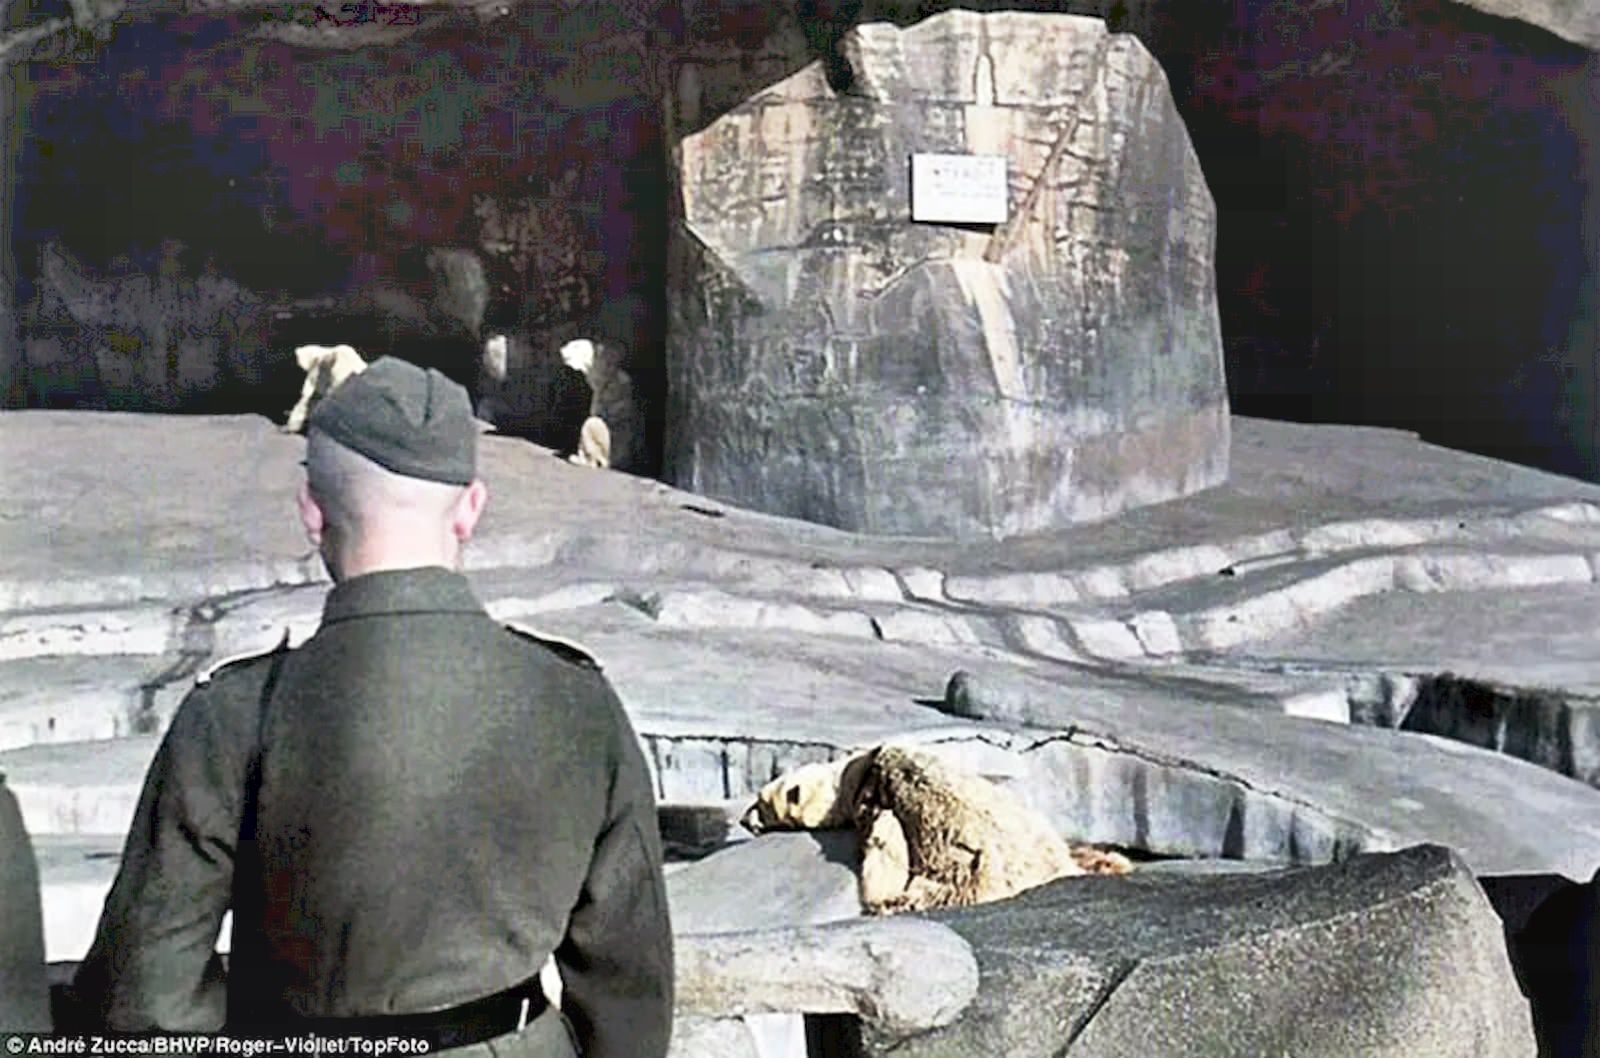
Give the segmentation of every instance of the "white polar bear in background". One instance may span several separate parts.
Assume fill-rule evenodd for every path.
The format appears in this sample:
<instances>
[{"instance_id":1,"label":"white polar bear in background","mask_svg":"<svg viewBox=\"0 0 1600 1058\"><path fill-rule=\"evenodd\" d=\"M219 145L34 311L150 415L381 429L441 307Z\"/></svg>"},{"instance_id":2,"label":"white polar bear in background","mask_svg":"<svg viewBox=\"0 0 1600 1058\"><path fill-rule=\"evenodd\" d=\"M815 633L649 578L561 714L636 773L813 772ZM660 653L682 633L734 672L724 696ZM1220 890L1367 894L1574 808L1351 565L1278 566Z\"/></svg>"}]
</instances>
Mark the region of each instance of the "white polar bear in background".
<instances>
[{"instance_id":1,"label":"white polar bear in background","mask_svg":"<svg viewBox=\"0 0 1600 1058\"><path fill-rule=\"evenodd\" d=\"M560 350L561 359L570 368L584 375L591 391L590 411L580 430L578 449L569 459L580 465L636 471L644 450L644 427L642 410L632 377L621 367L621 354L609 343L580 338L567 342Z\"/></svg>"},{"instance_id":2,"label":"white polar bear in background","mask_svg":"<svg viewBox=\"0 0 1600 1058\"><path fill-rule=\"evenodd\" d=\"M509 340L505 334L494 333L485 340L484 357L482 363L485 375L494 382L503 383L507 377L508 368Z\"/></svg>"},{"instance_id":3,"label":"white polar bear in background","mask_svg":"<svg viewBox=\"0 0 1600 1058\"><path fill-rule=\"evenodd\" d=\"M509 373L510 339L505 333L489 332L483 340L481 353L478 363L475 408L475 414L485 429L492 429L503 410L505 389Z\"/></svg>"},{"instance_id":4,"label":"white polar bear in background","mask_svg":"<svg viewBox=\"0 0 1600 1058\"><path fill-rule=\"evenodd\" d=\"M341 344L332 347L316 345L299 346L295 351L296 360L306 376L299 400L290 413L282 429L289 433L301 433L304 429L306 419L313 405L350 377L365 370L367 363L353 347Z\"/></svg>"}]
</instances>

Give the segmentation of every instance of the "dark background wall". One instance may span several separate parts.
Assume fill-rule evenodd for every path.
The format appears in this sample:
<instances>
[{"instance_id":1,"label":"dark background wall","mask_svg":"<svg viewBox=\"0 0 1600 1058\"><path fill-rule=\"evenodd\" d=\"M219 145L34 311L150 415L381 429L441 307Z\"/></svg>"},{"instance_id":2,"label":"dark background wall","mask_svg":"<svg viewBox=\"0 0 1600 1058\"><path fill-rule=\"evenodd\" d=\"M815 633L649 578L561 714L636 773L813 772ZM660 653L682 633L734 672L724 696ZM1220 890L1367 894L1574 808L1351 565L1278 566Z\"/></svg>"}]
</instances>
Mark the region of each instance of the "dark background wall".
<instances>
[{"instance_id":1,"label":"dark background wall","mask_svg":"<svg viewBox=\"0 0 1600 1058\"><path fill-rule=\"evenodd\" d=\"M561 340L597 332L642 349L660 344L664 159L642 39L586 11L525 5L487 23L472 14L437 13L403 39L359 49L301 47L255 35L261 16L145 18L117 24L110 39L27 65L15 155L11 238L27 353L84 368L67 377L31 380L30 404L201 411L282 410L297 388L291 354L296 343L350 341L370 357L387 352L433 363L467 383L474 382L479 338L440 316L428 252L440 249L470 250L486 266L489 326L519 334L521 403L510 407L508 427L548 443L539 426L562 398L552 365ZM63 352L62 335L83 323L53 303L41 309L41 252L60 245L87 279L117 304L109 351L105 329ZM205 276L235 284L260 346L207 374L193 362L205 357L172 336L216 326L192 289ZM109 385L104 362L124 350L133 357L181 360L189 377L166 386ZM137 307L154 296L167 304Z\"/></svg>"},{"instance_id":2,"label":"dark background wall","mask_svg":"<svg viewBox=\"0 0 1600 1058\"><path fill-rule=\"evenodd\" d=\"M1247 4L1214 31L1169 22L1154 33L1219 204L1219 289L1234 408L1247 414L1408 427L1431 440L1583 476L1596 477L1593 202L1593 63L1590 54L1539 29L1436 0L1390 5L1354 0L1346 5Z\"/></svg>"}]
</instances>

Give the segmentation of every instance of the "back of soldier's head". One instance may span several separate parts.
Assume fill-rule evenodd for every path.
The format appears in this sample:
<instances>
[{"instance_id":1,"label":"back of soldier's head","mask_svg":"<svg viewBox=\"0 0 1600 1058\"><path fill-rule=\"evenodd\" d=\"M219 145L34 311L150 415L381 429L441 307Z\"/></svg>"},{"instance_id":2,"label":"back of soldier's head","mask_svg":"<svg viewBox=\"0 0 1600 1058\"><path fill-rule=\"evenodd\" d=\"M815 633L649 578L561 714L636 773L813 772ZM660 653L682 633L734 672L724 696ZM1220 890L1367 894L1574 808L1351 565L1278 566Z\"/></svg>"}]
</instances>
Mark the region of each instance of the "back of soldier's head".
<instances>
[{"instance_id":1,"label":"back of soldier's head","mask_svg":"<svg viewBox=\"0 0 1600 1058\"><path fill-rule=\"evenodd\" d=\"M309 488L330 521L349 532L367 531L384 520L398 521L447 517L451 504L476 477L477 428L467 391L435 369L424 369L392 357L381 358L343 383L318 405L308 421L307 474Z\"/></svg>"}]
</instances>

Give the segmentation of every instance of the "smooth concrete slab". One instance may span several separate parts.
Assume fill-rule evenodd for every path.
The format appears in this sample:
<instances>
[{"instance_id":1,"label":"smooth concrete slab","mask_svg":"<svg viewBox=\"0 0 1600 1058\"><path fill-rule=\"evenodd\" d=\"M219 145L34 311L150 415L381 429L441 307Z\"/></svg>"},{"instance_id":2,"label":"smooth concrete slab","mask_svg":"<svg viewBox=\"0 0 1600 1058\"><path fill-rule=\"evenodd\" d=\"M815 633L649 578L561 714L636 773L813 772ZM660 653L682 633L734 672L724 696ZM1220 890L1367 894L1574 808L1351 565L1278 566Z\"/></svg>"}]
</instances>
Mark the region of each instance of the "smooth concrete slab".
<instances>
[{"instance_id":1,"label":"smooth concrete slab","mask_svg":"<svg viewBox=\"0 0 1600 1058\"><path fill-rule=\"evenodd\" d=\"M1600 860L1600 790L1511 757L1425 735L1305 720L1218 701L1195 703L1176 697L1169 686L1090 674L981 672L991 705L974 720L937 709L952 661L941 653L868 641L821 644L813 637L650 637L612 629L591 639L631 713L665 801L717 801L752 796L763 782L791 767L890 739L984 746L1005 759L984 772L998 771L1074 839L1148 849L1156 854L1317 862L1343 853L1434 841L1457 849L1481 873L1553 872L1586 879ZM0 754L0 761L33 833L122 832L127 827L156 739L144 738L43 746Z\"/></svg>"},{"instance_id":2,"label":"smooth concrete slab","mask_svg":"<svg viewBox=\"0 0 1600 1058\"><path fill-rule=\"evenodd\" d=\"M1073 681L1051 682L1033 674L975 671L957 709L984 721L1038 728L1018 730L1043 807L1063 831L1102 841L1185 855L1235 855L1271 859L1390 849L1425 841L1451 846L1479 873L1557 872L1576 879L1589 877L1600 862L1600 790L1502 754L1423 734L1325 723L1221 704L1188 709L1155 692L1127 692L1119 698L1082 693Z\"/></svg>"},{"instance_id":3,"label":"smooth concrete slab","mask_svg":"<svg viewBox=\"0 0 1600 1058\"><path fill-rule=\"evenodd\" d=\"M26 827L35 838L46 835L127 834L146 773L160 743L160 736L146 735L103 740L45 744L0 753L0 773L16 795Z\"/></svg>"},{"instance_id":4,"label":"smooth concrete slab","mask_svg":"<svg viewBox=\"0 0 1600 1058\"><path fill-rule=\"evenodd\" d=\"M39 866L45 933L46 958L52 962L82 960L91 945L103 905L114 881L119 866L123 842L123 835L35 835L32 840Z\"/></svg>"}]
</instances>

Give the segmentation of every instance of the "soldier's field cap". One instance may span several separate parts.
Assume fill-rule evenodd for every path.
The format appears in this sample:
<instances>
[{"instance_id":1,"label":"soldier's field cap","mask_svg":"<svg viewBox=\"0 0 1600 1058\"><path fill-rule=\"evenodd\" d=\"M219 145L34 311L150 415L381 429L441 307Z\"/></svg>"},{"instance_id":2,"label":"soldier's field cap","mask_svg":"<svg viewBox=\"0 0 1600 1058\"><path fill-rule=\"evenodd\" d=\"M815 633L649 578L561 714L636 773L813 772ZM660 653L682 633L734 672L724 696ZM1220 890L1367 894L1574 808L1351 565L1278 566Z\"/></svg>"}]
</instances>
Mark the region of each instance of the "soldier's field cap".
<instances>
[{"instance_id":1,"label":"soldier's field cap","mask_svg":"<svg viewBox=\"0 0 1600 1058\"><path fill-rule=\"evenodd\" d=\"M475 479L477 428L467 390L434 368L425 370L405 360L386 356L373 361L365 370L346 379L315 407L306 425L393 472L405 476L458 485L468 485Z\"/></svg>"}]
</instances>

